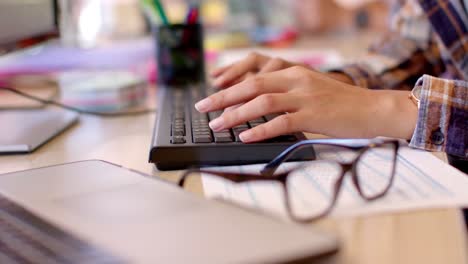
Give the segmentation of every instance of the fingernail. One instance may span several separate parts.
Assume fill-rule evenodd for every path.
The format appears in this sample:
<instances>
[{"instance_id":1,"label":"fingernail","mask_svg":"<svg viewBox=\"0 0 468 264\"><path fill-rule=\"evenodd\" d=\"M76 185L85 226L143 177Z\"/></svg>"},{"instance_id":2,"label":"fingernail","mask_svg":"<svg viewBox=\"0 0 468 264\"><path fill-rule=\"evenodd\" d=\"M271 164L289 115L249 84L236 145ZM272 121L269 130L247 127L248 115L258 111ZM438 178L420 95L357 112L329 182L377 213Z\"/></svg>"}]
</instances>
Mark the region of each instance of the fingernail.
<instances>
[{"instance_id":1,"label":"fingernail","mask_svg":"<svg viewBox=\"0 0 468 264\"><path fill-rule=\"evenodd\" d=\"M242 142L247 142L251 141L253 137L253 133L249 130L248 130L244 132L243 132L239 135L239 139L240 138Z\"/></svg>"},{"instance_id":2,"label":"fingernail","mask_svg":"<svg viewBox=\"0 0 468 264\"><path fill-rule=\"evenodd\" d=\"M210 122L209 125L212 130L217 131L223 129L224 123L224 119L222 117L218 117L220 118L217 118Z\"/></svg>"},{"instance_id":3,"label":"fingernail","mask_svg":"<svg viewBox=\"0 0 468 264\"><path fill-rule=\"evenodd\" d=\"M205 112L209 111L210 108L212 104L212 102L211 98L206 98L202 100L195 104L195 108L200 112Z\"/></svg>"}]
</instances>

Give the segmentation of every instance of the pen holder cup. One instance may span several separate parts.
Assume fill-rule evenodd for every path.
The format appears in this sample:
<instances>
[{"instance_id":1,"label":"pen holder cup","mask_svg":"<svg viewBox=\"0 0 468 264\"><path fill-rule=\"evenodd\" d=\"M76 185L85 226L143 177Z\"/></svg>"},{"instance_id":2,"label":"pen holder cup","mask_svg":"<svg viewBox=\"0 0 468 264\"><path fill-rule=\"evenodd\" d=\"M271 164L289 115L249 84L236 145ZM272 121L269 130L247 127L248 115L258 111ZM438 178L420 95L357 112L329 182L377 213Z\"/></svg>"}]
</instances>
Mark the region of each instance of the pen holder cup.
<instances>
[{"instance_id":1,"label":"pen holder cup","mask_svg":"<svg viewBox=\"0 0 468 264\"><path fill-rule=\"evenodd\" d=\"M163 25L159 26L155 29L156 59L158 70L158 82L162 85L174 86L201 83L205 80L203 37L203 27L199 24L175 24L171 25Z\"/></svg>"}]
</instances>

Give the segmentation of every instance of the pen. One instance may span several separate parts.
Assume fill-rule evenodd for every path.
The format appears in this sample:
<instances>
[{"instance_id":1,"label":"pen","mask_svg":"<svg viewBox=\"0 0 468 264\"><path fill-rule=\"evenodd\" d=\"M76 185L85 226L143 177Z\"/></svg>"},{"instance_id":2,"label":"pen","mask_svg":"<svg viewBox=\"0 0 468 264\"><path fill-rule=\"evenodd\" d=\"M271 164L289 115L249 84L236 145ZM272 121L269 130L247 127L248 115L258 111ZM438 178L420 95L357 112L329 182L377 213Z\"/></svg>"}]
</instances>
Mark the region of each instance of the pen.
<instances>
[{"instance_id":1,"label":"pen","mask_svg":"<svg viewBox=\"0 0 468 264\"><path fill-rule=\"evenodd\" d=\"M159 21L158 16L156 10L151 3L151 1L149 0L140 0L140 4L143 10L143 11L153 24L158 24L160 20Z\"/></svg>"},{"instance_id":2,"label":"pen","mask_svg":"<svg viewBox=\"0 0 468 264\"><path fill-rule=\"evenodd\" d=\"M191 6L187 15L186 19L186 23L189 24L193 24L197 23L199 14L199 9L197 5L191 5Z\"/></svg>"},{"instance_id":3,"label":"pen","mask_svg":"<svg viewBox=\"0 0 468 264\"><path fill-rule=\"evenodd\" d=\"M193 12L193 8L191 5L190 7L185 20L186 24L189 24L190 22L191 17Z\"/></svg>"},{"instance_id":4,"label":"pen","mask_svg":"<svg viewBox=\"0 0 468 264\"><path fill-rule=\"evenodd\" d=\"M162 20L165 25L169 25L169 21L166 15L164 8L162 4L159 0L153 0L153 3L160 16Z\"/></svg>"},{"instance_id":5,"label":"pen","mask_svg":"<svg viewBox=\"0 0 468 264\"><path fill-rule=\"evenodd\" d=\"M196 7L193 11L192 17L191 18L189 22L189 23L194 24L196 24L198 22L199 18L199 9L197 8Z\"/></svg>"}]
</instances>

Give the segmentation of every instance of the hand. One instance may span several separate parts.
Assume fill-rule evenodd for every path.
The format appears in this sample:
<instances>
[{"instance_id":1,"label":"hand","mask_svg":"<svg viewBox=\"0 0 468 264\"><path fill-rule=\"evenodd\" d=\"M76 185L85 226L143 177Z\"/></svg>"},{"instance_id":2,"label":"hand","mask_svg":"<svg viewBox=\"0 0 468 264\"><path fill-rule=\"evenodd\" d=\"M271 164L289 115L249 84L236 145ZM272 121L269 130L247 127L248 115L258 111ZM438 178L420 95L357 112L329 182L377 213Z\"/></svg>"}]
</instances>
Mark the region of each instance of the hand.
<instances>
[{"instance_id":1,"label":"hand","mask_svg":"<svg viewBox=\"0 0 468 264\"><path fill-rule=\"evenodd\" d=\"M273 58L254 52L244 59L231 65L219 68L213 71L210 76L214 78L213 86L220 88L225 88L239 83L245 80L249 77L255 76L257 74L261 74L278 71L297 66L301 66L305 68L309 68L311 70L306 64L290 62L280 58ZM333 72L325 74L328 76L339 81L349 84L353 84L353 80L348 76L344 74Z\"/></svg>"},{"instance_id":2,"label":"hand","mask_svg":"<svg viewBox=\"0 0 468 264\"><path fill-rule=\"evenodd\" d=\"M278 58L273 58L253 52L248 56L244 59L231 65L219 68L213 71L211 75L215 79L213 84L215 87L224 88L238 83L253 75L277 71L280 70L295 66L302 66L307 67L303 64L295 63L291 62Z\"/></svg>"},{"instance_id":3,"label":"hand","mask_svg":"<svg viewBox=\"0 0 468 264\"><path fill-rule=\"evenodd\" d=\"M402 138L410 138L414 130L417 117L417 109L407 97L408 92L390 91L375 91L364 89L359 89L354 86L335 80L323 74L301 67L296 66L284 70L258 75L226 89L222 90L199 102L194 106L201 112L207 112L219 110L232 106L242 104L238 107L224 113L217 119L210 122L210 126L214 131L218 131L235 126L268 114L288 112L264 124L244 132L239 136L243 142L252 142L300 131L326 135L336 137L369 138L379 136L384 136Z\"/></svg>"}]
</instances>

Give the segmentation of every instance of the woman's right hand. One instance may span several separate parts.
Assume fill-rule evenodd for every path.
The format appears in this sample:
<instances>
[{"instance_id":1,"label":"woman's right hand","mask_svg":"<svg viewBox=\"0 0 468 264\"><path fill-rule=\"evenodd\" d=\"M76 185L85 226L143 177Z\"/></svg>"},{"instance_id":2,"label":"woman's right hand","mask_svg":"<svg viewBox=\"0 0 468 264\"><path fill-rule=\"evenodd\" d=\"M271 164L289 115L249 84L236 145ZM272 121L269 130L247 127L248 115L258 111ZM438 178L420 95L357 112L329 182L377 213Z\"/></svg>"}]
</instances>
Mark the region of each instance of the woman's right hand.
<instances>
[{"instance_id":1,"label":"woman's right hand","mask_svg":"<svg viewBox=\"0 0 468 264\"><path fill-rule=\"evenodd\" d=\"M308 67L305 64L290 62L280 58L274 58L253 52L244 59L230 65L219 68L213 71L211 75L214 78L213 85L219 88L226 88L239 83L246 79L248 77L252 75L274 72L296 66Z\"/></svg>"},{"instance_id":2,"label":"woman's right hand","mask_svg":"<svg viewBox=\"0 0 468 264\"><path fill-rule=\"evenodd\" d=\"M295 132L307 132L341 138L370 138L378 136L382 136L408 139L413 134L416 124L418 114L417 107L409 100L407 91L386 91L363 89L338 81L325 74L301 67L292 67L284 70L261 74L257 75L231 87L221 90L196 104L195 108L200 112L205 113L220 110L239 105L230 111L225 111L220 117L211 121L209 125L213 131L221 131L270 114L281 113L288 113L279 116L270 121L243 132L240 136L241 140L246 143L260 141Z\"/></svg>"}]
</instances>

